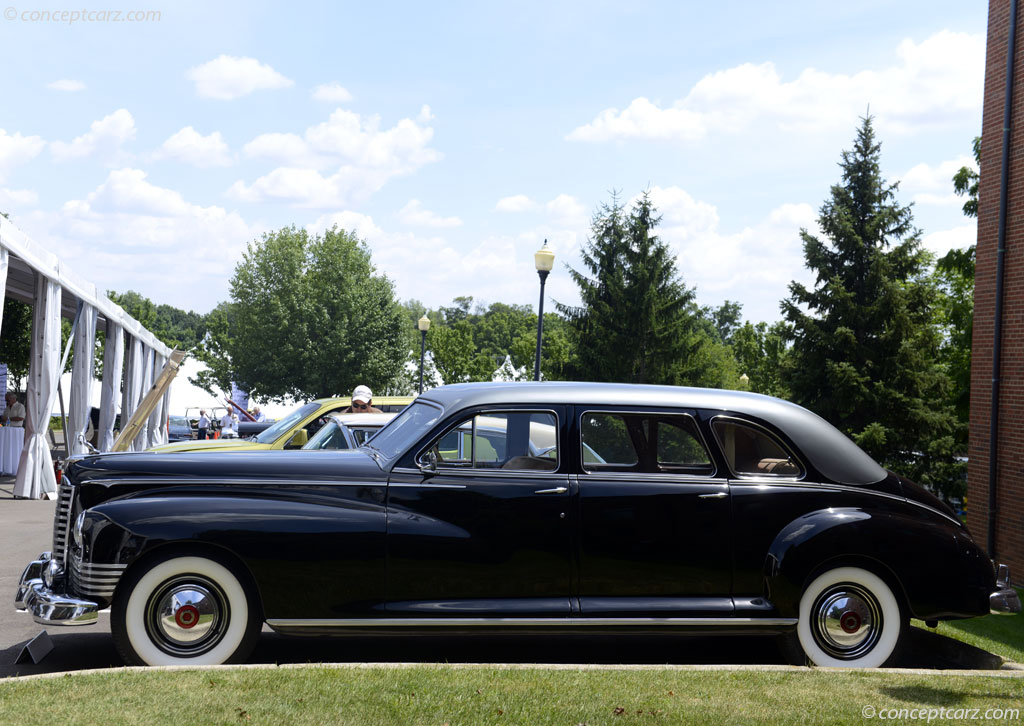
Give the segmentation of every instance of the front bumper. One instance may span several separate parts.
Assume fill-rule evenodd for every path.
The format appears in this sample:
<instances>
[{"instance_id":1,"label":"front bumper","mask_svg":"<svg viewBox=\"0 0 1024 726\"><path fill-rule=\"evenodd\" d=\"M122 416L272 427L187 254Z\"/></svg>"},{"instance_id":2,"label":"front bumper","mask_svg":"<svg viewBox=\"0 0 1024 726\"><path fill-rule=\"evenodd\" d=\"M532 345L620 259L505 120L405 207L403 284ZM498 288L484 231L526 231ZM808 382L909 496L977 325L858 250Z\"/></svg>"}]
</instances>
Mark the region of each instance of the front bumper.
<instances>
[{"instance_id":1,"label":"front bumper","mask_svg":"<svg viewBox=\"0 0 1024 726\"><path fill-rule=\"evenodd\" d=\"M51 566L50 552L44 552L26 567L21 578L15 598L15 608L19 610L28 610L32 615L35 622L45 625L75 626L92 624L98 621L99 605L95 602L56 592L56 588L47 585L44 579L46 570Z\"/></svg>"},{"instance_id":2,"label":"front bumper","mask_svg":"<svg viewBox=\"0 0 1024 726\"><path fill-rule=\"evenodd\" d=\"M1001 564L997 566L996 591L990 594L990 613L995 614L1010 615L1021 613L1021 603L1018 593L1009 585L1009 569L1007 565Z\"/></svg>"}]
</instances>

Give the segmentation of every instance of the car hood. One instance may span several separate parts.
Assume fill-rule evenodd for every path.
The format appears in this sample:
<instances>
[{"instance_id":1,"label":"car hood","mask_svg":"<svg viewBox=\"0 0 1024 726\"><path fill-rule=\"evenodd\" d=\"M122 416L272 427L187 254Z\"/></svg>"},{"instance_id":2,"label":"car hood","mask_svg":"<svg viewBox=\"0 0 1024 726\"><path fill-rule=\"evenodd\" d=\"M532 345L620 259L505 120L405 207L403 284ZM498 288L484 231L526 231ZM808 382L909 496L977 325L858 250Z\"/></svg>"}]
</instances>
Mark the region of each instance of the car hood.
<instances>
[{"instance_id":1,"label":"car hood","mask_svg":"<svg viewBox=\"0 0 1024 726\"><path fill-rule=\"evenodd\" d=\"M213 451L261 451L270 449L271 445L243 439L216 439L214 440L195 440L158 445L147 450L156 453L204 452Z\"/></svg>"},{"instance_id":2,"label":"car hood","mask_svg":"<svg viewBox=\"0 0 1024 726\"><path fill-rule=\"evenodd\" d=\"M351 481L384 482L387 476L365 449L326 451L208 452L198 456L185 453L165 454L152 452L96 454L71 461L67 470L68 477L75 484L101 480L105 482L122 479L136 483L152 480L154 485L174 485L194 483L229 483L233 481L280 483L290 481L298 483Z\"/></svg>"}]
</instances>

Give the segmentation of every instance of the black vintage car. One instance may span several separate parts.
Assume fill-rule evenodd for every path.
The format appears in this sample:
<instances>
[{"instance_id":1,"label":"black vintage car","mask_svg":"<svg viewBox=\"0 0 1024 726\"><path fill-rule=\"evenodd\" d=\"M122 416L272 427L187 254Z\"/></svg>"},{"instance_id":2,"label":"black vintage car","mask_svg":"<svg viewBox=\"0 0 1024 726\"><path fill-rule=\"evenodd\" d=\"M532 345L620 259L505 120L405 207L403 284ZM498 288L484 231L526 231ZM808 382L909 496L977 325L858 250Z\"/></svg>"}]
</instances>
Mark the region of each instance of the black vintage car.
<instances>
[{"instance_id":1,"label":"black vintage car","mask_svg":"<svg viewBox=\"0 0 1024 726\"><path fill-rule=\"evenodd\" d=\"M754 394L666 387L560 383L458 384L426 392L360 449L331 452L208 453L200 457L146 453L95 455L72 462L61 484L52 551L27 567L15 603L46 625L94 623L98 609L109 607L115 644L127 662L141 664L205 664L245 660L265 623L280 633L303 635L469 631L776 633L798 643L812 662L822 665L877 667L893 659L911 616L930 621L1021 610L1004 566L995 567L950 509L923 489L883 469L826 421L793 404Z\"/></svg>"}]
</instances>

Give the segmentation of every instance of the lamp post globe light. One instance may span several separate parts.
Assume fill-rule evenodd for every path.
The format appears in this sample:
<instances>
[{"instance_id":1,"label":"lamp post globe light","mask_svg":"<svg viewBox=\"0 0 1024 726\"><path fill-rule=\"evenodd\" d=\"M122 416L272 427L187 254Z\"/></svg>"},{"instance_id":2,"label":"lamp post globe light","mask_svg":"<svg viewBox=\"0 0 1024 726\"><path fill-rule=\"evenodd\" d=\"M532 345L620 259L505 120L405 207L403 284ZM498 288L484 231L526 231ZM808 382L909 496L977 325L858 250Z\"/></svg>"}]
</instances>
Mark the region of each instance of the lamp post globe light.
<instances>
[{"instance_id":1,"label":"lamp post globe light","mask_svg":"<svg viewBox=\"0 0 1024 726\"><path fill-rule=\"evenodd\" d=\"M540 280L540 293L538 317L537 339L535 361L534 380L539 382L543 323L544 289L546 279L553 267L555 255L548 247L546 238L542 247L534 254L535 264Z\"/></svg>"},{"instance_id":2,"label":"lamp post globe light","mask_svg":"<svg viewBox=\"0 0 1024 726\"><path fill-rule=\"evenodd\" d=\"M425 357L425 340L426 334L429 329L431 322L425 313L417 322L417 326L421 333L421 355L420 364L419 387L419 393L422 394L423 390L424 361Z\"/></svg>"}]
</instances>

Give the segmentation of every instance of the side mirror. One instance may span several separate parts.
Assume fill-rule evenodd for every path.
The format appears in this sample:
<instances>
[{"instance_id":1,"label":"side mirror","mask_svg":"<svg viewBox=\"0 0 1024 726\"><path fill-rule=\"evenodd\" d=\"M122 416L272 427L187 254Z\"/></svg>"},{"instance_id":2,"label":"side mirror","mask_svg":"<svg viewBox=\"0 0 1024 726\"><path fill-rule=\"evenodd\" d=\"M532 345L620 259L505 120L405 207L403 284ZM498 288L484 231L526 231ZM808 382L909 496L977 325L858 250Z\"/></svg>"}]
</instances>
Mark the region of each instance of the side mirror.
<instances>
[{"instance_id":1,"label":"side mirror","mask_svg":"<svg viewBox=\"0 0 1024 726\"><path fill-rule=\"evenodd\" d=\"M285 446L286 449L291 449L302 448L308 441L308 434L307 430L303 428L296 431Z\"/></svg>"},{"instance_id":2,"label":"side mirror","mask_svg":"<svg viewBox=\"0 0 1024 726\"><path fill-rule=\"evenodd\" d=\"M421 456L417 464L424 475L431 476L437 473L437 453L433 447Z\"/></svg>"}]
</instances>

